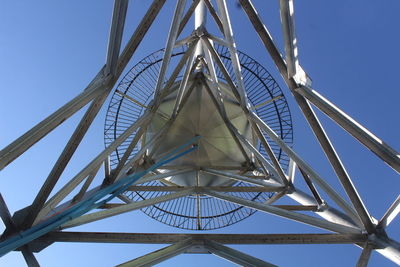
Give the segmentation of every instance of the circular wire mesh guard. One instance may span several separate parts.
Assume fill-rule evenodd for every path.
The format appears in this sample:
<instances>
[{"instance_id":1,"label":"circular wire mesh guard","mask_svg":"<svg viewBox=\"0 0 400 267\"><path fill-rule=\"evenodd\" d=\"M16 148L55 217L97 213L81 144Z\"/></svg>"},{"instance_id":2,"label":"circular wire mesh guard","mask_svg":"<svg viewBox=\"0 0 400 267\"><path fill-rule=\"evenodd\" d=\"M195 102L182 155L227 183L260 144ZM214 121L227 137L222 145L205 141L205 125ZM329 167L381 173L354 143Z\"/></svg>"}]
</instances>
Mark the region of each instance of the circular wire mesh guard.
<instances>
[{"instance_id":1,"label":"circular wire mesh guard","mask_svg":"<svg viewBox=\"0 0 400 267\"><path fill-rule=\"evenodd\" d=\"M164 49L160 49L144 58L131 69L121 81L114 93L109 105L106 117L104 134L106 147L110 144L142 115L154 96L154 91L162 61ZM209 230L224 227L235 223L253 214L255 210L215 198L202 195L193 195L172 200L143 208L142 211L149 216L168 225L189 230ZM239 51L238 53L244 82L248 98L253 107L255 113L289 145L293 144L293 134L291 117L288 104L279 86L267 70L252 58ZM170 193L163 191L128 191L123 194L133 201L140 201L165 195ZM226 194L258 202L264 202L274 194L267 192L227 192ZM233 81L236 82L229 51L226 47L215 44L215 48L222 60ZM137 132L128 137L110 156L111 167L115 168ZM285 172L288 168L289 158L266 134L265 136ZM186 51L186 46L174 48L169 69L171 71ZM141 185L148 186L166 186L163 182L153 181ZM217 67L215 68L219 81L226 82L221 70ZM130 155L129 159L136 155L141 147L140 141ZM261 144L257 144L261 154L269 161L269 158ZM245 187L253 185L242 182L236 182L232 187ZM165 83L170 75L167 73Z\"/></svg>"}]
</instances>

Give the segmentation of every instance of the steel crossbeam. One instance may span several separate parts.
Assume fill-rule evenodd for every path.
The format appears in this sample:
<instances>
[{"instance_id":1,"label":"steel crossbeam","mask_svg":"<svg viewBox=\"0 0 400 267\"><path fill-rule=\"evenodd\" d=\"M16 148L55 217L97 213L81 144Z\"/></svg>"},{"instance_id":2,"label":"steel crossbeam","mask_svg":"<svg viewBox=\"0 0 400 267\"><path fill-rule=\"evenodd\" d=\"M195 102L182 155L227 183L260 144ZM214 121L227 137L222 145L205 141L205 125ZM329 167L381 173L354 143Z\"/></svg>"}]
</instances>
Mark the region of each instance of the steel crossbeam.
<instances>
[{"instance_id":1,"label":"steel crossbeam","mask_svg":"<svg viewBox=\"0 0 400 267\"><path fill-rule=\"evenodd\" d=\"M368 240L368 236L365 234L308 234L301 233L287 234L196 234L162 233L128 233L106 232L80 232L58 231L56 232L51 232L37 239L37 242L63 242L118 243L158 244L173 244L189 238L196 240L211 240L223 244L239 245L240 244L246 245L253 244L346 244L363 243ZM35 247L34 242L31 247Z\"/></svg>"}]
</instances>

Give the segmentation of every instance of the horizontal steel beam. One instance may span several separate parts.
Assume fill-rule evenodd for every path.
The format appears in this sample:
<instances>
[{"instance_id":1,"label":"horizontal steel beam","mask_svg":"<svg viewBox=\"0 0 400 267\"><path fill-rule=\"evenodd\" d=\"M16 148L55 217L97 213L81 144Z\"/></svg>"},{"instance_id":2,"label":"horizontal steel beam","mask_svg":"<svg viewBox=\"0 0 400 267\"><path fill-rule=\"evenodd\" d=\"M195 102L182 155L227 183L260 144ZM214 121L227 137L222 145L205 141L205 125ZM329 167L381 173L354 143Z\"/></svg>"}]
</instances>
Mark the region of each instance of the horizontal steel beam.
<instances>
[{"instance_id":1,"label":"horizontal steel beam","mask_svg":"<svg viewBox=\"0 0 400 267\"><path fill-rule=\"evenodd\" d=\"M239 187L223 186L201 187L193 186L186 187L182 186L131 186L126 190L131 191L163 191L167 192L172 191L181 191L189 189L196 191L197 190L210 190L222 192L276 192L284 190L284 188L276 187L268 186L270 187L262 186L243 186Z\"/></svg>"},{"instance_id":2,"label":"horizontal steel beam","mask_svg":"<svg viewBox=\"0 0 400 267\"><path fill-rule=\"evenodd\" d=\"M211 240L223 244L249 245L250 244L350 244L366 242L369 238L364 234L276 234L189 234L167 233L139 233L105 232L75 232L63 231L61 232L51 232L39 238L33 242L73 242L96 243L116 243L151 244L173 244L191 237L194 240Z\"/></svg>"},{"instance_id":3,"label":"horizontal steel beam","mask_svg":"<svg viewBox=\"0 0 400 267\"><path fill-rule=\"evenodd\" d=\"M208 166L206 165L201 167L208 169L223 170L242 170L245 168L242 166L221 166L223 165L215 166L210 165ZM184 169L195 168L198 166L191 165L187 165L184 164L180 165L174 165L162 166L159 168L157 169L166 170L175 170Z\"/></svg>"},{"instance_id":4,"label":"horizontal steel beam","mask_svg":"<svg viewBox=\"0 0 400 267\"><path fill-rule=\"evenodd\" d=\"M188 173L189 172L193 170L187 169L182 169L180 170L176 170L162 173L156 174L147 175L139 179L135 184L140 184L149 182L166 178L176 175Z\"/></svg>"},{"instance_id":5,"label":"horizontal steel beam","mask_svg":"<svg viewBox=\"0 0 400 267\"><path fill-rule=\"evenodd\" d=\"M251 178L244 175L240 175L235 173L231 173L231 172L206 168L205 168L200 171L207 173L215 175L221 176L235 180L241 181L252 184L268 187L274 187L283 189L284 187L280 184L274 181L267 180L256 178Z\"/></svg>"},{"instance_id":6,"label":"horizontal steel beam","mask_svg":"<svg viewBox=\"0 0 400 267\"><path fill-rule=\"evenodd\" d=\"M271 206L275 207L286 210L307 211L318 211L318 206L316 205L273 205ZM99 209L110 209L123 206L129 204L115 203L108 203L99 207Z\"/></svg>"},{"instance_id":7,"label":"horizontal steel beam","mask_svg":"<svg viewBox=\"0 0 400 267\"><path fill-rule=\"evenodd\" d=\"M286 210L299 211L318 211L318 206L316 205L273 205L271 206Z\"/></svg>"}]
</instances>

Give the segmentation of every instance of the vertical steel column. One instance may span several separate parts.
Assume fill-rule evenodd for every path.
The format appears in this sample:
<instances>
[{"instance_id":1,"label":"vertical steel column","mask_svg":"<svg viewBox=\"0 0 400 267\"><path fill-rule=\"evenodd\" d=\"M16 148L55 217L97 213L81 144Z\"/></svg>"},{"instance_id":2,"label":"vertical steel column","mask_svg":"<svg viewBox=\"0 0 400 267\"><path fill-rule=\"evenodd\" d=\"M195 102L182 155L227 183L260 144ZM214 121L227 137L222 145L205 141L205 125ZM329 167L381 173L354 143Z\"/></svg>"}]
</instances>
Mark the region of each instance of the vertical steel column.
<instances>
[{"instance_id":1,"label":"vertical steel column","mask_svg":"<svg viewBox=\"0 0 400 267\"><path fill-rule=\"evenodd\" d=\"M247 96L245 89L240 63L236 46L234 39L228 11L227 6L225 0L217 0L218 8L220 12L221 19L224 31L224 35L230 52L232 64L236 79L238 91L239 91L241 103L243 107L248 107L248 103Z\"/></svg>"},{"instance_id":2,"label":"vertical steel column","mask_svg":"<svg viewBox=\"0 0 400 267\"><path fill-rule=\"evenodd\" d=\"M178 0L176 6L173 18L168 36L163 58L162 63L156 85L154 99L154 104L157 105L160 100L160 91L164 82L165 77L166 73L171 57L173 48L178 35L178 32L181 18L186 4L186 0Z\"/></svg>"},{"instance_id":3,"label":"vertical steel column","mask_svg":"<svg viewBox=\"0 0 400 267\"><path fill-rule=\"evenodd\" d=\"M200 1L201 0L193 0L193 1L187 12L183 17L179 26L178 32L177 36L179 36L183 30L185 26L191 17L196 8Z\"/></svg>"},{"instance_id":4,"label":"vertical steel column","mask_svg":"<svg viewBox=\"0 0 400 267\"><path fill-rule=\"evenodd\" d=\"M195 10L195 24L194 26L196 31L201 32L205 29L205 27L207 20L207 13L205 8L204 0L200 0L200 1ZM196 47L195 56L195 57L200 56L204 56L201 42L200 41Z\"/></svg>"},{"instance_id":5,"label":"vertical steel column","mask_svg":"<svg viewBox=\"0 0 400 267\"><path fill-rule=\"evenodd\" d=\"M105 72L105 75L114 75L116 71L116 68L119 56L122 37L129 0L114 0L114 8L108 46L107 56Z\"/></svg>"},{"instance_id":6,"label":"vertical steel column","mask_svg":"<svg viewBox=\"0 0 400 267\"><path fill-rule=\"evenodd\" d=\"M371 218L359 195L332 144L315 114L306 99L296 92L296 90L299 86L294 80L293 78L289 79L287 74L288 72L287 67L281 55L273 42L271 37L264 24L263 24L250 0L239 0L253 25L262 40L288 86L292 92L298 104L305 116L332 166L342 185L350 199L362 221L366 229L369 233L373 233L376 231Z\"/></svg>"},{"instance_id":7,"label":"vertical steel column","mask_svg":"<svg viewBox=\"0 0 400 267\"><path fill-rule=\"evenodd\" d=\"M367 241L363 249L359 259L356 265L356 267L367 267L371 254L373 250L373 245L368 242Z\"/></svg>"}]
</instances>

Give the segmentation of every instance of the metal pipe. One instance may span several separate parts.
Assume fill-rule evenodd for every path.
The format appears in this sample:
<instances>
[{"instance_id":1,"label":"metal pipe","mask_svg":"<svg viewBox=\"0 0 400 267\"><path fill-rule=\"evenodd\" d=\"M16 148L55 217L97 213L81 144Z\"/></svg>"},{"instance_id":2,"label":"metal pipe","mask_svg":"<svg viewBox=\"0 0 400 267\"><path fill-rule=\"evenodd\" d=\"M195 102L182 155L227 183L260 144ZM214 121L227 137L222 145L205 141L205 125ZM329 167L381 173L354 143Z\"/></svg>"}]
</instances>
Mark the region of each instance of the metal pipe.
<instances>
[{"instance_id":1,"label":"metal pipe","mask_svg":"<svg viewBox=\"0 0 400 267\"><path fill-rule=\"evenodd\" d=\"M200 0L200 1L197 6L194 13L195 13L195 18L194 23L195 31L202 32L205 28L206 23L207 19L207 14L205 4L203 0ZM203 43L199 42L196 47L195 53L194 56L196 57L200 56L204 56L203 51L202 44Z\"/></svg>"}]
</instances>

